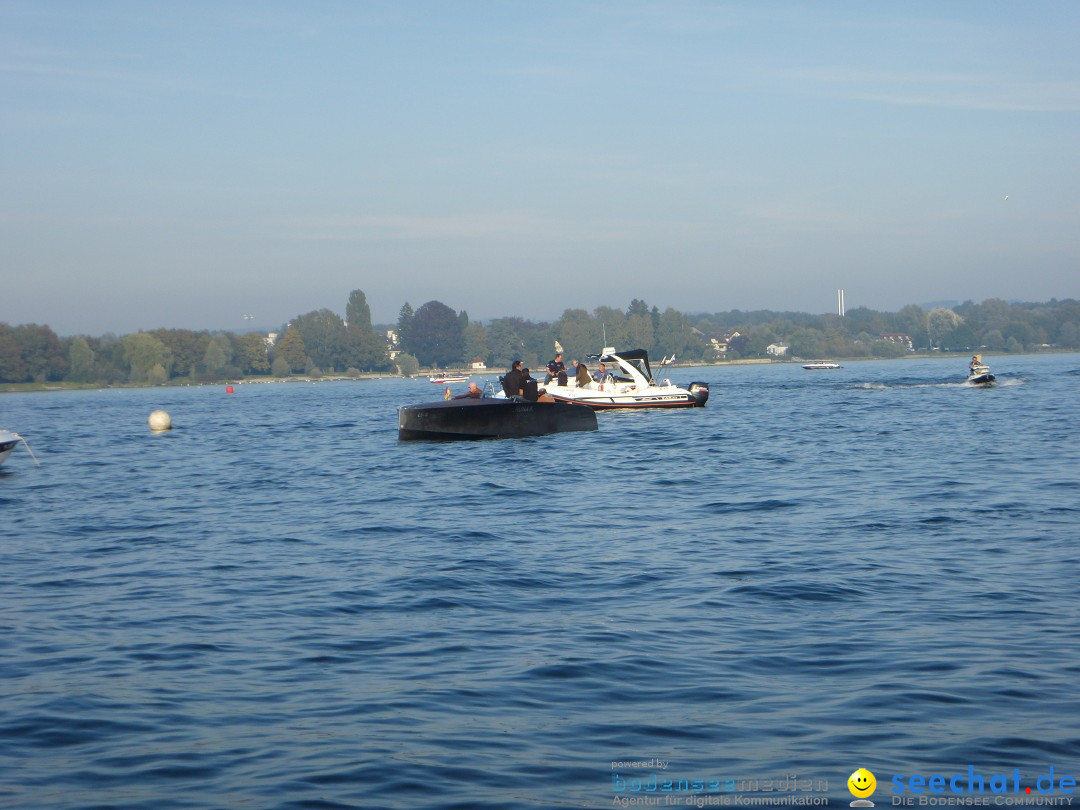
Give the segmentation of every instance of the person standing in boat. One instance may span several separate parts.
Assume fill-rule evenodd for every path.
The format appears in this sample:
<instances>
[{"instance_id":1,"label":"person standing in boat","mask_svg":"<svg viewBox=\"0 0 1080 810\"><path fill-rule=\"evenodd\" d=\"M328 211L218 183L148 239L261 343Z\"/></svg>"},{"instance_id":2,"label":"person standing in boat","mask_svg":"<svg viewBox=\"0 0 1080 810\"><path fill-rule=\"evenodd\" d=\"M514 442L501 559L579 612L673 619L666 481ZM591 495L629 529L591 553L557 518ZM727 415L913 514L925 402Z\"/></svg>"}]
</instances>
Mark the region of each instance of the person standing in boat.
<instances>
[{"instance_id":1,"label":"person standing in boat","mask_svg":"<svg viewBox=\"0 0 1080 810\"><path fill-rule=\"evenodd\" d=\"M975 367L981 365L981 359L979 355L974 355L971 360L969 365L969 369L973 371Z\"/></svg>"},{"instance_id":2,"label":"person standing in boat","mask_svg":"<svg viewBox=\"0 0 1080 810\"><path fill-rule=\"evenodd\" d=\"M505 394L510 398L522 396L522 390L523 374L521 368L521 360L514 360L511 369L502 379L502 383Z\"/></svg>"},{"instance_id":3,"label":"person standing in boat","mask_svg":"<svg viewBox=\"0 0 1080 810\"><path fill-rule=\"evenodd\" d=\"M560 352L555 355L554 359L547 364L547 375L544 382L545 385L556 379L559 385L564 386L567 384L567 375L562 353Z\"/></svg>"},{"instance_id":4,"label":"person standing in boat","mask_svg":"<svg viewBox=\"0 0 1080 810\"><path fill-rule=\"evenodd\" d=\"M581 388L586 386L593 380L585 364L575 359L572 362L575 369L576 370L575 377L577 387Z\"/></svg>"}]
</instances>

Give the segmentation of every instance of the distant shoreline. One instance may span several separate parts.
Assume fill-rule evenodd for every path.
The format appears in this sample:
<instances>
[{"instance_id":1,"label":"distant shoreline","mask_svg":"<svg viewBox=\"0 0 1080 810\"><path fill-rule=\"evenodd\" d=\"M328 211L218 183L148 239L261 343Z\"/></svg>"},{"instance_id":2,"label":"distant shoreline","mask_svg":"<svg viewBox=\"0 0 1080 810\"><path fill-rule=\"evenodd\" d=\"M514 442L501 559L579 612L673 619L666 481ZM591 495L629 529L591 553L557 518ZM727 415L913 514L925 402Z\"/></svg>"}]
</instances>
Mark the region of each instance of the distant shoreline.
<instances>
[{"instance_id":1,"label":"distant shoreline","mask_svg":"<svg viewBox=\"0 0 1080 810\"><path fill-rule=\"evenodd\" d=\"M218 387L229 385L243 385L277 383L309 383L355 381L378 379L423 379L436 372L430 370L421 372L411 378L387 372L366 372L356 376L338 375L322 375L318 377L293 376L287 377L254 377L208 382L173 381L164 384L124 383L106 385L90 383L62 382L36 383L0 383L0 394L11 393L119 389L134 388ZM666 368L717 367L744 365L796 365L813 361L806 358L747 358L711 362L689 363ZM829 358L834 361L846 363L941 358L965 358L970 355L966 352L927 352L911 353L901 357L885 358L879 357ZM505 374L505 370L495 369L445 368L439 372L476 377ZM1073 349L1058 349L1051 352L1022 353L1014 356L1078 353ZM996 354L983 351L983 355L990 357L1013 356L1009 354Z\"/></svg>"}]
</instances>

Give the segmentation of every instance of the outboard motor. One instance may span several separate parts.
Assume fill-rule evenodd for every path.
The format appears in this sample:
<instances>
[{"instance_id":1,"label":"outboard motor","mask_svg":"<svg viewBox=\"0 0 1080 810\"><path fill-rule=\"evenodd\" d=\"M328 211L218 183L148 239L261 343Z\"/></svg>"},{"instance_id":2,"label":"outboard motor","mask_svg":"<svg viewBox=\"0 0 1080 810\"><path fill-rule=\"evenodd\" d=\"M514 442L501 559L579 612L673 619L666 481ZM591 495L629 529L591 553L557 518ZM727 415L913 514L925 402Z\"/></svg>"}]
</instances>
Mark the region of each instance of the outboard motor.
<instances>
[{"instance_id":1,"label":"outboard motor","mask_svg":"<svg viewBox=\"0 0 1080 810\"><path fill-rule=\"evenodd\" d=\"M708 400L710 391L708 382L691 382L687 389L695 401L695 407L701 407L705 405Z\"/></svg>"}]
</instances>

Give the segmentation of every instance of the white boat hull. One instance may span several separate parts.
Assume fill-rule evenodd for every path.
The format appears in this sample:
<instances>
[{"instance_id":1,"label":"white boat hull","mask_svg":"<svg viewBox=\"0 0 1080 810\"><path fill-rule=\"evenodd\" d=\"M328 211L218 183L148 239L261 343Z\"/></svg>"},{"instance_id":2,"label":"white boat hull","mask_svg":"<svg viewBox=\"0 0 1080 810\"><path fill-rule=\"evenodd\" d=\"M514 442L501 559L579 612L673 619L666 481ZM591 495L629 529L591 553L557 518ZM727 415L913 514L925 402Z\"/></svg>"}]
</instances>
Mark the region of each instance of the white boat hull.
<instances>
[{"instance_id":1,"label":"white boat hull","mask_svg":"<svg viewBox=\"0 0 1080 810\"><path fill-rule=\"evenodd\" d=\"M20 438L17 434L4 430L0 430L0 466L4 463L20 440Z\"/></svg>"},{"instance_id":2,"label":"white boat hull","mask_svg":"<svg viewBox=\"0 0 1080 810\"><path fill-rule=\"evenodd\" d=\"M639 388L629 384L609 383L602 386L594 384L585 387L548 385L545 391L557 401L584 404L596 409L641 408L683 408L704 406L708 398L708 386L703 383L693 383L690 390L672 386L650 386Z\"/></svg>"}]
</instances>

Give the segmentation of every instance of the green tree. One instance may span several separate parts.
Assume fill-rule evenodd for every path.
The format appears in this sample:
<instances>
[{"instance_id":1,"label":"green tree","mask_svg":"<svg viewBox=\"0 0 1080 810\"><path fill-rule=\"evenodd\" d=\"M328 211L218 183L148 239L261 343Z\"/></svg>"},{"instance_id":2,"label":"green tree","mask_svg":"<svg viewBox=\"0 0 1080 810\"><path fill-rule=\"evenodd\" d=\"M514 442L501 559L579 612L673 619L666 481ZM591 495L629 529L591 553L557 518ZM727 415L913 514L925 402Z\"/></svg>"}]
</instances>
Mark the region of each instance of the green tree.
<instances>
[{"instance_id":1,"label":"green tree","mask_svg":"<svg viewBox=\"0 0 1080 810\"><path fill-rule=\"evenodd\" d=\"M652 349L655 339L652 320L647 310L643 313L635 313L630 315L627 320L629 340L628 348L643 348L648 351Z\"/></svg>"},{"instance_id":2,"label":"green tree","mask_svg":"<svg viewBox=\"0 0 1080 810\"><path fill-rule=\"evenodd\" d=\"M15 327L10 333L18 345L20 354L29 378L39 382L62 379L67 370L68 362L59 339L49 326L35 324L23 324Z\"/></svg>"},{"instance_id":3,"label":"green tree","mask_svg":"<svg viewBox=\"0 0 1080 810\"><path fill-rule=\"evenodd\" d=\"M0 323L0 381L7 382L22 382L29 379L28 368L22 357L19 345L15 338L13 329L7 323Z\"/></svg>"},{"instance_id":4,"label":"green tree","mask_svg":"<svg viewBox=\"0 0 1080 810\"><path fill-rule=\"evenodd\" d=\"M825 334L819 329L804 327L793 330L788 339L791 354L796 357L805 358L817 358L826 356L825 345L826 341Z\"/></svg>"},{"instance_id":5,"label":"green tree","mask_svg":"<svg viewBox=\"0 0 1080 810\"><path fill-rule=\"evenodd\" d=\"M434 299L420 307L413 316L410 341L416 357L422 365L445 366L461 362L463 358L465 346L461 323L456 313L449 307Z\"/></svg>"},{"instance_id":6,"label":"green tree","mask_svg":"<svg viewBox=\"0 0 1080 810\"><path fill-rule=\"evenodd\" d=\"M372 329L357 335L350 326L349 331L352 338L351 352L352 364L360 369L368 371L381 371L393 369L394 364L390 362L387 341Z\"/></svg>"},{"instance_id":7,"label":"green tree","mask_svg":"<svg viewBox=\"0 0 1080 810\"><path fill-rule=\"evenodd\" d=\"M419 372L420 366L416 357L406 352L402 352L397 355L396 361L399 374L408 377L415 377Z\"/></svg>"},{"instance_id":8,"label":"green tree","mask_svg":"<svg viewBox=\"0 0 1080 810\"><path fill-rule=\"evenodd\" d=\"M124 356L129 368L129 380L136 382L156 381L160 375L157 366L167 379L172 362L171 354L165 344L151 334L142 332L127 335L123 338Z\"/></svg>"},{"instance_id":9,"label":"green tree","mask_svg":"<svg viewBox=\"0 0 1080 810\"><path fill-rule=\"evenodd\" d=\"M343 370L351 365L355 365L355 343L341 318L330 310L324 308L293 318L292 325L301 335L307 356L316 366L325 371Z\"/></svg>"},{"instance_id":10,"label":"green tree","mask_svg":"<svg viewBox=\"0 0 1080 810\"><path fill-rule=\"evenodd\" d=\"M952 309L941 307L936 307L928 314L927 321L928 332L932 348L936 346L941 347L944 340L959 326L963 323L963 319Z\"/></svg>"},{"instance_id":11,"label":"green tree","mask_svg":"<svg viewBox=\"0 0 1080 810\"><path fill-rule=\"evenodd\" d=\"M464 332L465 350L465 357L467 361L471 362L476 359L488 360L487 333L482 324L478 322L472 322L467 325Z\"/></svg>"},{"instance_id":12,"label":"green tree","mask_svg":"<svg viewBox=\"0 0 1080 810\"><path fill-rule=\"evenodd\" d=\"M304 341L298 330L294 326L289 326L278 340L275 346L275 361L273 365L273 373L277 376L285 376L289 373L302 371L306 368L308 361ZM280 359L284 362L285 374L280 373L281 366L276 361Z\"/></svg>"},{"instance_id":13,"label":"green tree","mask_svg":"<svg viewBox=\"0 0 1080 810\"><path fill-rule=\"evenodd\" d=\"M185 376L195 379L204 360L207 347L212 339L207 331L198 332L186 329L157 329L149 333L167 347L172 358L171 370L178 376Z\"/></svg>"},{"instance_id":14,"label":"green tree","mask_svg":"<svg viewBox=\"0 0 1080 810\"><path fill-rule=\"evenodd\" d=\"M894 317L895 331L899 333L906 334L912 339L914 347L928 345L927 313L921 307L911 304L903 307Z\"/></svg>"},{"instance_id":15,"label":"green tree","mask_svg":"<svg viewBox=\"0 0 1080 810\"><path fill-rule=\"evenodd\" d=\"M661 314L660 329L657 340L663 354L676 356L685 359L695 359L703 357L706 343L704 335L695 331L686 315L670 307Z\"/></svg>"},{"instance_id":16,"label":"green tree","mask_svg":"<svg viewBox=\"0 0 1080 810\"><path fill-rule=\"evenodd\" d=\"M237 361L243 373L256 374L263 374L270 371L270 365L266 343L261 334L254 332L249 332L239 337L239 350L237 356Z\"/></svg>"},{"instance_id":17,"label":"green tree","mask_svg":"<svg viewBox=\"0 0 1080 810\"><path fill-rule=\"evenodd\" d=\"M292 372L290 364L284 357L279 355L274 360L271 366L271 372L274 377L288 377Z\"/></svg>"},{"instance_id":18,"label":"green tree","mask_svg":"<svg viewBox=\"0 0 1080 810\"><path fill-rule=\"evenodd\" d=\"M366 300L366 296L362 290L356 289L351 292L346 306L346 322L350 329L354 329L361 334L372 331L372 326L370 308Z\"/></svg>"},{"instance_id":19,"label":"green tree","mask_svg":"<svg viewBox=\"0 0 1080 810\"><path fill-rule=\"evenodd\" d=\"M630 346L631 339L626 315L620 310L605 306L600 306L594 310L593 317L600 327L601 339L605 346L621 349L640 348L637 346Z\"/></svg>"},{"instance_id":20,"label":"green tree","mask_svg":"<svg viewBox=\"0 0 1080 810\"><path fill-rule=\"evenodd\" d=\"M397 328L398 344L404 351L412 353L414 350L411 344L412 327L414 316L413 310L408 302L405 302L400 311L397 323Z\"/></svg>"},{"instance_id":21,"label":"green tree","mask_svg":"<svg viewBox=\"0 0 1080 810\"><path fill-rule=\"evenodd\" d=\"M68 357L69 367L67 379L77 382L92 382L95 378L95 355L86 338L82 336L75 336L70 341L68 347Z\"/></svg>"},{"instance_id":22,"label":"green tree","mask_svg":"<svg viewBox=\"0 0 1080 810\"><path fill-rule=\"evenodd\" d=\"M578 308L565 310L559 320L553 325L552 332L562 345L569 356L579 358L598 353L603 347L603 341L601 333L600 324L592 319L586 310Z\"/></svg>"},{"instance_id":23,"label":"green tree","mask_svg":"<svg viewBox=\"0 0 1080 810\"><path fill-rule=\"evenodd\" d=\"M225 336L217 336L208 343L204 356L204 366L208 380L220 379L224 369L231 361L231 346Z\"/></svg>"},{"instance_id":24,"label":"green tree","mask_svg":"<svg viewBox=\"0 0 1080 810\"><path fill-rule=\"evenodd\" d=\"M525 352L525 342L515 329L515 320L508 318L500 318L491 321L487 329L489 350L488 355L490 364L494 367L504 367L508 369L513 359L522 359Z\"/></svg>"}]
</instances>

